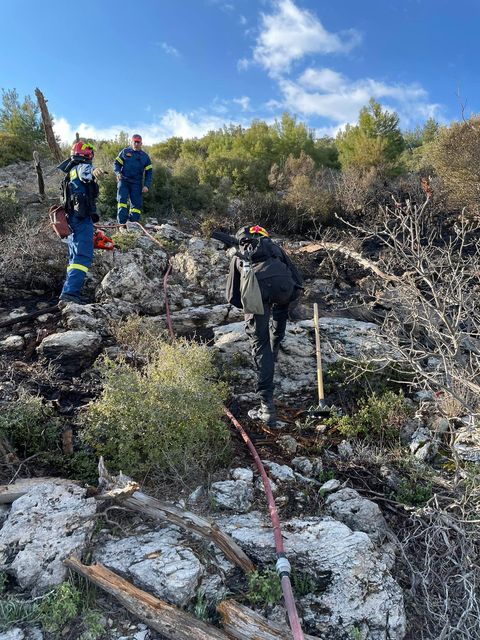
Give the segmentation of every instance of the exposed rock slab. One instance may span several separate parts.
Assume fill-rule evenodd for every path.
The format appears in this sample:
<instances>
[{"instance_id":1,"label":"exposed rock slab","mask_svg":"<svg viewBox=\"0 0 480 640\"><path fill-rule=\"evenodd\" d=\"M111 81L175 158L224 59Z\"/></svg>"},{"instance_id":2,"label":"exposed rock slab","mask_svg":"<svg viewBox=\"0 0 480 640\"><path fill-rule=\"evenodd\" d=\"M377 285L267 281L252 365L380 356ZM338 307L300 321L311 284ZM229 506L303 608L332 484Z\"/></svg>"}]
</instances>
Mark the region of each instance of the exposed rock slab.
<instances>
[{"instance_id":1,"label":"exposed rock slab","mask_svg":"<svg viewBox=\"0 0 480 640\"><path fill-rule=\"evenodd\" d=\"M14 502L0 532L0 566L13 575L22 589L40 593L65 580L67 571L63 564L63 560L74 553L81 553L93 528L94 519L90 519L95 513L96 506L94 498L85 498L85 489L67 481L59 480L44 483L31 488L28 492Z\"/></svg>"},{"instance_id":2,"label":"exposed rock slab","mask_svg":"<svg viewBox=\"0 0 480 640\"><path fill-rule=\"evenodd\" d=\"M69 330L69 331L49 335L42 341L37 350L40 355L57 364L64 370L73 373L91 364L98 354L101 346L102 340L101 336L97 333L89 331L81 331Z\"/></svg>"}]
</instances>

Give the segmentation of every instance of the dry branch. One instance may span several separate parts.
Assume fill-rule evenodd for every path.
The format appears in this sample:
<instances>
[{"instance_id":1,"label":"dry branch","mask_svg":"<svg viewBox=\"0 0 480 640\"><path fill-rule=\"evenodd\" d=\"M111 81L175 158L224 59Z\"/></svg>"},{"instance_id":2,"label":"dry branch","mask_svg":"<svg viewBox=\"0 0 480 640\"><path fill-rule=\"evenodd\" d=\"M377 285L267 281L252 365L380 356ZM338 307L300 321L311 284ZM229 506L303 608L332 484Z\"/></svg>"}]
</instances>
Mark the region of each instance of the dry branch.
<instances>
[{"instance_id":1,"label":"dry branch","mask_svg":"<svg viewBox=\"0 0 480 640\"><path fill-rule=\"evenodd\" d=\"M300 248L295 251L297 253L313 253L321 250L330 251L337 251L350 258L365 268L371 271L384 280L394 282L401 282L401 279L394 275L385 273L372 262L364 257L359 253L347 247L340 243L330 242L318 242Z\"/></svg>"},{"instance_id":2,"label":"dry branch","mask_svg":"<svg viewBox=\"0 0 480 640\"><path fill-rule=\"evenodd\" d=\"M77 559L72 557L65 560L65 565L103 589L116 598L126 609L139 618L150 627L169 640L228 640L228 636L224 632L161 600L139 589L102 565L98 564L89 566L83 564Z\"/></svg>"},{"instance_id":3,"label":"dry branch","mask_svg":"<svg viewBox=\"0 0 480 640\"><path fill-rule=\"evenodd\" d=\"M229 636L238 640L291 640L292 634L287 625L283 627L273 622L269 621L257 613L233 600L224 600L217 606L217 610L221 618L222 624ZM314 636L304 634L305 640L315 640Z\"/></svg>"},{"instance_id":4,"label":"dry branch","mask_svg":"<svg viewBox=\"0 0 480 640\"><path fill-rule=\"evenodd\" d=\"M99 483L103 490L96 499L114 499L120 502L123 506L161 522L167 521L193 532L214 543L220 548L227 558L247 573L252 571L256 568L253 563L231 537L219 530L217 525L191 512L183 510L167 503L162 502L137 490L138 486L127 477L121 474L117 477L110 475L106 469L101 457L99 464Z\"/></svg>"}]
</instances>

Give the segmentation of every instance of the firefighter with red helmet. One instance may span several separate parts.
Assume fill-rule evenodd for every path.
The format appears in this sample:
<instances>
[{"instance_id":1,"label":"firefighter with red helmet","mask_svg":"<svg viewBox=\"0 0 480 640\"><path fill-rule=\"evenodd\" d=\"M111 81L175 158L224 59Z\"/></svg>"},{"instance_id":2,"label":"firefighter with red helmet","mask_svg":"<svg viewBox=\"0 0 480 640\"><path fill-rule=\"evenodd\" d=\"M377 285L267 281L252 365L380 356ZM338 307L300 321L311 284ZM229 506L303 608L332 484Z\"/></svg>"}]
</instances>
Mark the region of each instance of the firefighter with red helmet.
<instances>
[{"instance_id":1,"label":"firefighter with red helmet","mask_svg":"<svg viewBox=\"0 0 480 640\"><path fill-rule=\"evenodd\" d=\"M60 301L81 303L80 291L93 260L94 239L94 223L99 220L96 209L96 199L98 195L98 187L96 178L101 176L101 169L93 169L94 146L81 140L74 143L71 149L71 156L57 167L66 174L62 183L63 191L63 203L66 213L71 233L68 237L69 253L69 263L67 267L67 276L60 297Z\"/></svg>"},{"instance_id":2,"label":"firefighter with red helmet","mask_svg":"<svg viewBox=\"0 0 480 640\"><path fill-rule=\"evenodd\" d=\"M150 158L146 152L142 150L142 137L136 133L132 138L132 145L121 150L114 162L114 170L118 182L117 195L117 218L119 223L124 224L128 221L137 222L140 218L142 210L142 194L147 193L152 181L152 164ZM130 208L127 207L130 200Z\"/></svg>"}]
</instances>

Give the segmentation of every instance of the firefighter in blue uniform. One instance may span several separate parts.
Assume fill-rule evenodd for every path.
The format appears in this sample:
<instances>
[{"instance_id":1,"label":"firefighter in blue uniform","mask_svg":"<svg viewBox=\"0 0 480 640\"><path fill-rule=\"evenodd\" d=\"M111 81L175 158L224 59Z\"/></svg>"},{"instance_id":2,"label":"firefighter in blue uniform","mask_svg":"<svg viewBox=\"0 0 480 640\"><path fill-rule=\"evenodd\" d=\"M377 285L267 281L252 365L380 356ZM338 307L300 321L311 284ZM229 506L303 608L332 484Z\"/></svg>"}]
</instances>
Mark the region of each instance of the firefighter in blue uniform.
<instances>
[{"instance_id":1,"label":"firefighter in blue uniform","mask_svg":"<svg viewBox=\"0 0 480 640\"><path fill-rule=\"evenodd\" d=\"M64 172L67 177L63 182L64 187L63 202L67 216L69 226L72 232L68 238L69 250L69 263L67 269L67 276L60 297L60 301L81 303L80 291L93 259L94 243L94 223L99 220L96 209L96 200L98 193L97 177L101 177L103 173L100 169L94 169L92 165L94 150L93 146L80 140L72 146L70 157L57 167Z\"/></svg>"},{"instance_id":2,"label":"firefighter in blue uniform","mask_svg":"<svg viewBox=\"0 0 480 640\"><path fill-rule=\"evenodd\" d=\"M152 166L150 158L147 153L142 150L142 139L140 135L136 134L132 136L132 147L125 147L117 156L114 163L114 170L118 181L117 198L117 218L119 223L124 224L128 221L135 222L139 220L142 210L142 194L147 193L152 181ZM128 200L130 200L130 209L128 209Z\"/></svg>"}]
</instances>

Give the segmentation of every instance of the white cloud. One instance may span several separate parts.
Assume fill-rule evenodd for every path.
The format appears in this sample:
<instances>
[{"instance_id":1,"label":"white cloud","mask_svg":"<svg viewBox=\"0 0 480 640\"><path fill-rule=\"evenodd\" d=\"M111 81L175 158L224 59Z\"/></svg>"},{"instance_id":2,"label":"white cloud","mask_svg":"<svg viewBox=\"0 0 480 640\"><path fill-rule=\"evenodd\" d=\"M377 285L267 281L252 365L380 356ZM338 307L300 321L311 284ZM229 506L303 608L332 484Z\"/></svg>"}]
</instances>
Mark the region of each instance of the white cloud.
<instances>
[{"instance_id":1,"label":"white cloud","mask_svg":"<svg viewBox=\"0 0 480 640\"><path fill-rule=\"evenodd\" d=\"M247 70L251 63L247 58L243 58L237 61L237 68L240 72L241 71Z\"/></svg>"},{"instance_id":2,"label":"white cloud","mask_svg":"<svg viewBox=\"0 0 480 640\"><path fill-rule=\"evenodd\" d=\"M75 138L75 133L79 132L80 136L96 140L107 139L114 139L122 130L130 134L137 132L141 134L145 143L150 144L161 141L173 136L185 138L201 137L212 130L217 130L227 123L241 124L248 127L248 121L213 115L204 110L188 113L183 113L170 108L159 116L155 122L146 124L139 123L113 125L107 128L98 127L86 123L74 124L62 117L54 117L54 126L55 134L59 136L62 142L70 144Z\"/></svg>"},{"instance_id":3,"label":"white cloud","mask_svg":"<svg viewBox=\"0 0 480 640\"><path fill-rule=\"evenodd\" d=\"M240 105L243 111L246 111L250 109L250 98L246 96L242 96L241 98L236 98L231 101L233 102Z\"/></svg>"},{"instance_id":4,"label":"white cloud","mask_svg":"<svg viewBox=\"0 0 480 640\"><path fill-rule=\"evenodd\" d=\"M274 0L275 11L271 14L261 14L262 27L254 49L254 60L274 75L288 72L291 68L292 63L301 59L308 54L322 53L323 54L347 52L360 42L360 34L355 30L339 33L328 32L317 17L309 11L298 8L292 0Z\"/></svg>"},{"instance_id":5,"label":"white cloud","mask_svg":"<svg viewBox=\"0 0 480 640\"><path fill-rule=\"evenodd\" d=\"M306 116L325 117L337 123L353 122L357 120L359 111L372 97L378 100L393 100L395 104L391 108L401 113L403 121L408 120L405 114L410 114L410 118L422 117L426 114L435 115L439 109L439 105L428 102L427 91L417 83L407 84L389 84L368 78L352 81L342 74L327 68L317 69L307 68L297 81L284 78L278 79L279 87L283 95L283 104L285 108Z\"/></svg>"},{"instance_id":6,"label":"white cloud","mask_svg":"<svg viewBox=\"0 0 480 640\"><path fill-rule=\"evenodd\" d=\"M174 47L165 42L162 42L158 44L168 56L169 55L173 57L180 57L180 52Z\"/></svg>"}]
</instances>

